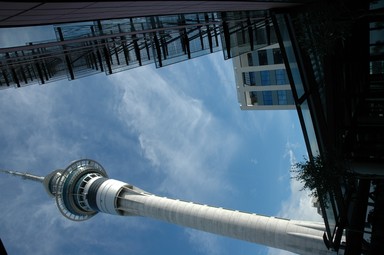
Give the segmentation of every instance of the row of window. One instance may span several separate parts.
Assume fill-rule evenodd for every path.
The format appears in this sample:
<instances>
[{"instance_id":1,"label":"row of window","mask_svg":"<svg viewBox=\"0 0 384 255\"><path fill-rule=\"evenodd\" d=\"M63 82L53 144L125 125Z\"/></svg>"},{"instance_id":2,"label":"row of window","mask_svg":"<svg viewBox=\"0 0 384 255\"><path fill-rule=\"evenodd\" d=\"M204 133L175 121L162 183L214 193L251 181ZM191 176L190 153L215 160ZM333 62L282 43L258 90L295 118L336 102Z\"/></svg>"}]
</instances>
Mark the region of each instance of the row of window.
<instances>
[{"instance_id":1,"label":"row of window","mask_svg":"<svg viewBox=\"0 0 384 255\"><path fill-rule=\"evenodd\" d=\"M257 103L260 105L292 105L294 102L292 92L289 90L280 90L276 91L253 91L249 92L250 97L252 105L256 104Z\"/></svg>"},{"instance_id":2,"label":"row of window","mask_svg":"<svg viewBox=\"0 0 384 255\"><path fill-rule=\"evenodd\" d=\"M268 61L268 54L269 50L260 50L256 52L252 52L247 54L248 64L248 66L264 65L275 64L283 64L283 59L282 57L280 48L274 48L276 49L272 49L272 54L271 61Z\"/></svg>"},{"instance_id":3,"label":"row of window","mask_svg":"<svg viewBox=\"0 0 384 255\"><path fill-rule=\"evenodd\" d=\"M266 105L283 105L292 104L292 98L293 100L292 94L290 90L283 90L279 91L264 91L262 92L263 98L263 104ZM277 95L277 102L274 103L274 96L276 97ZM273 92L275 92L275 96L274 94ZM290 100L287 99L289 98Z\"/></svg>"},{"instance_id":4,"label":"row of window","mask_svg":"<svg viewBox=\"0 0 384 255\"><path fill-rule=\"evenodd\" d=\"M276 70L268 70L242 73L243 77L243 84L250 86L260 86L279 85L284 85L289 84L289 82L286 71L285 69L278 69Z\"/></svg>"}]
</instances>

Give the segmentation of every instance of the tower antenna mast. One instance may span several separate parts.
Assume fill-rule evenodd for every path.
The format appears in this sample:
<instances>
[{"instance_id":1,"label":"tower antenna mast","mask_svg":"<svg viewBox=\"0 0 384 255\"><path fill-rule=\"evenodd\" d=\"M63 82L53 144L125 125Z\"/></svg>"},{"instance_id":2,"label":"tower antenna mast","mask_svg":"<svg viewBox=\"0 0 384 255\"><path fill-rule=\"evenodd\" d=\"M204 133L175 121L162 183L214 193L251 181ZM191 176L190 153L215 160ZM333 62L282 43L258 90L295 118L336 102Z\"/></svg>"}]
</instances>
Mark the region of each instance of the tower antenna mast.
<instances>
[{"instance_id":1,"label":"tower antenna mast","mask_svg":"<svg viewBox=\"0 0 384 255\"><path fill-rule=\"evenodd\" d=\"M15 176L18 176L24 178L22 179L26 179L38 182L42 182L44 181L44 177L35 175L25 172L20 172L12 170L6 170L0 169L0 173L1 172Z\"/></svg>"}]
</instances>

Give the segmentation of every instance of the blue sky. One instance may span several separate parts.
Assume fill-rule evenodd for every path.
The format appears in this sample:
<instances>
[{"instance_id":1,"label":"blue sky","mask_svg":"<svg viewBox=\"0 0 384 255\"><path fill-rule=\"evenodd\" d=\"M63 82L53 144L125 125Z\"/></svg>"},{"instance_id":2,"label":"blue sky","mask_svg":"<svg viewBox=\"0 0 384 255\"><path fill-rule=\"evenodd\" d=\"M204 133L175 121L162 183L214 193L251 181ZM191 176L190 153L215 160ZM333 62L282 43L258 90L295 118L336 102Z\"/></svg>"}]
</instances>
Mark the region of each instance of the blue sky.
<instances>
[{"instance_id":1,"label":"blue sky","mask_svg":"<svg viewBox=\"0 0 384 255\"><path fill-rule=\"evenodd\" d=\"M131 183L149 192L164 196L267 215L312 220L321 220L312 206L306 192L299 192L301 185L290 179L289 167L296 159L301 160L306 151L296 111L241 111L237 102L232 62L223 60L222 52L213 54L159 69L151 65L108 76L101 74L69 82L64 80L46 85L34 85L19 89L8 89L0 91L0 142L0 168L31 172L43 176L56 169L66 167L71 161L85 157L94 159L106 168L110 177ZM53 200L49 198L40 184L1 174L0 179L1 194L0 199L0 237L10 254L122 254L189 254L261 254L278 255L289 254L253 244L205 233L145 218L135 217L130 218L99 214L84 223L72 222L61 216ZM0 30L0 48L15 43L22 44L46 33L46 29L35 30L32 34L26 30Z\"/></svg>"}]
</instances>

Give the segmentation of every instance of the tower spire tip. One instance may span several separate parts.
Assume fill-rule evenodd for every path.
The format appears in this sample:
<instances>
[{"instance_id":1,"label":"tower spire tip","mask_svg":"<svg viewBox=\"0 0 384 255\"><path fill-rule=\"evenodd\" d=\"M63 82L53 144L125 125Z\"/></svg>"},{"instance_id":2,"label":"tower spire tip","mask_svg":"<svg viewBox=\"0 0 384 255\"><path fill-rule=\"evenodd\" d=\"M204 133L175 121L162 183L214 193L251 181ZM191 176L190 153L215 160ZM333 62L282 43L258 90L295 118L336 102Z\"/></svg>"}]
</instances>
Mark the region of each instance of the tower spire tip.
<instances>
[{"instance_id":1,"label":"tower spire tip","mask_svg":"<svg viewBox=\"0 0 384 255\"><path fill-rule=\"evenodd\" d=\"M9 174L15 176L19 176L23 178L24 179L26 179L39 182L43 182L44 178L45 177L35 175L25 172L26 173L10 170L6 170L0 169L0 172L7 174Z\"/></svg>"}]
</instances>

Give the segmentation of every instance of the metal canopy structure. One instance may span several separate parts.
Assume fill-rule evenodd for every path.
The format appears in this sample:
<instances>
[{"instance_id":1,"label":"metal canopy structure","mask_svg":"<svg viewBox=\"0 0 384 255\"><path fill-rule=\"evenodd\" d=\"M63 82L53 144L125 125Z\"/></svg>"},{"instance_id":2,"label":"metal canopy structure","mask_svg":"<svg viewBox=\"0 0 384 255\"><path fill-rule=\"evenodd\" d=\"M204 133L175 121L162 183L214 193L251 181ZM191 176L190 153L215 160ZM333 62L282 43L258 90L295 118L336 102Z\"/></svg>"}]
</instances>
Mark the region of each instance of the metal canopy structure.
<instances>
[{"instance_id":1,"label":"metal canopy structure","mask_svg":"<svg viewBox=\"0 0 384 255\"><path fill-rule=\"evenodd\" d=\"M252 1L233 1L228 0L220 1L199 1L195 0L189 1L132 1L128 0L124 1L89 1L85 0L81 1L67 1L63 0L59 1L55 0L47 2L31 0L33 1L1 1L2 7L0 14L0 27L10 27L31 26L53 24L71 23L88 21L101 20L131 18L153 16L159 16L181 14L218 12L254 10L269 10L275 8L280 8L296 6L303 3L313 1L311 0L294 0Z\"/></svg>"},{"instance_id":2,"label":"metal canopy structure","mask_svg":"<svg viewBox=\"0 0 384 255\"><path fill-rule=\"evenodd\" d=\"M264 47L275 41L268 12L264 11L202 13L144 17L106 20L58 25L54 26L56 40L47 42L31 42L24 46L20 46L0 49L0 88L21 87L32 84L44 84L66 78L72 80L104 71L108 75L118 72L153 63L159 68L165 66L218 51L223 49L225 59L240 55L253 49Z\"/></svg>"}]
</instances>

